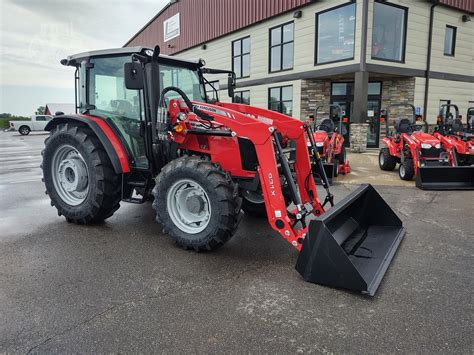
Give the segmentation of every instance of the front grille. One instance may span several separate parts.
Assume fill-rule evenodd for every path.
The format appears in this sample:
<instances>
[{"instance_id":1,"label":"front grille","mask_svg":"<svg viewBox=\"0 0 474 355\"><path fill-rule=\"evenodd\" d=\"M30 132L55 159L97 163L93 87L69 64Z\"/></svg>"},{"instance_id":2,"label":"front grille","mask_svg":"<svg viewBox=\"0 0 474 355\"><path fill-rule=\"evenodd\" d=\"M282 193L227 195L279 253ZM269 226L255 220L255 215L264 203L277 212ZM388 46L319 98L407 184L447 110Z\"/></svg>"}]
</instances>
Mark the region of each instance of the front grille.
<instances>
[{"instance_id":1,"label":"front grille","mask_svg":"<svg viewBox=\"0 0 474 355\"><path fill-rule=\"evenodd\" d=\"M441 150L440 148L431 147L430 149L421 148L421 153L423 157L428 158L436 158L440 156Z\"/></svg>"}]
</instances>

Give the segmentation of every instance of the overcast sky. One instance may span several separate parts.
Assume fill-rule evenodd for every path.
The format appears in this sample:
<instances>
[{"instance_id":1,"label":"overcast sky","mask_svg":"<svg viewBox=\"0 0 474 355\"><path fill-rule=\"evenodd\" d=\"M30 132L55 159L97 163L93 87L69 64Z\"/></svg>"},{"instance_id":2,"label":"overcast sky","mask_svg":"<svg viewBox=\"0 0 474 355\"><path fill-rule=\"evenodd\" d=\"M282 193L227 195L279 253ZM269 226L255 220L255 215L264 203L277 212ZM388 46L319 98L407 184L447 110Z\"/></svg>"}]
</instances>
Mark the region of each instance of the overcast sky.
<instances>
[{"instance_id":1,"label":"overcast sky","mask_svg":"<svg viewBox=\"0 0 474 355\"><path fill-rule=\"evenodd\" d=\"M170 0L0 0L0 54L0 112L7 112L18 115L32 115L37 107L49 103L74 103L74 91L73 68L60 66L59 60L69 55L90 50L120 47L167 4Z\"/></svg>"}]
</instances>

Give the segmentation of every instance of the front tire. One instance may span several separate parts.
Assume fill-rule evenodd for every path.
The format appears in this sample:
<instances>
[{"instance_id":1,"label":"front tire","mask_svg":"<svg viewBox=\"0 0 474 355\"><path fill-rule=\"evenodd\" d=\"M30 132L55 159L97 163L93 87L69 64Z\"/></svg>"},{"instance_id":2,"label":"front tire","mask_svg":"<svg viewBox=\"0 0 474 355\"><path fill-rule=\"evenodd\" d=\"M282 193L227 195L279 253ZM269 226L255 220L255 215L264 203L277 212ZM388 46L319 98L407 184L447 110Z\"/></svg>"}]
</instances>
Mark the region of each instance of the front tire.
<instances>
[{"instance_id":1,"label":"front tire","mask_svg":"<svg viewBox=\"0 0 474 355\"><path fill-rule=\"evenodd\" d=\"M21 135L28 135L31 131L31 129L27 126L24 125L19 128L19 130L18 130Z\"/></svg>"},{"instance_id":2,"label":"front tire","mask_svg":"<svg viewBox=\"0 0 474 355\"><path fill-rule=\"evenodd\" d=\"M262 191L257 192L245 191L242 194L242 205L241 207L245 214L253 217L262 218L267 217L266 207Z\"/></svg>"},{"instance_id":3,"label":"front tire","mask_svg":"<svg viewBox=\"0 0 474 355\"><path fill-rule=\"evenodd\" d=\"M226 243L233 235L240 221L240 210L242 201L238 194L238 186L232 180L218 165L195 156L185 156L174 160L166 165L156 179L156 184L153 191L154 197L153 207L156 211L156 220L163 225L164 232L168 234L175 240L177 244L185 249L192 249L196 251L214 250Z\"/></svg>"},{"instance_id":4,"label":"front tire","mask_svg":"<svg viewBox=\"0 0 474 355\"><path fill-rule=\"evenodd\" d=\"M42 169L46 192L50 197L52 206L56 207L59 215L64 215L67 221L79 224L87 224L101 222L111 216L120 207L119 203L121 199L121 181L120 176L114 172L111 162L102 145L89 128L70 123L63 123L56 126L45 141L45 148L42 153L43 157Z\"/></svg>"},{"instance_id":5,"label":"front tire","mask_svg":"<svg viewBox=\"0 0 474 355\"><path fill-rule=\"evenodd\" d=\"M393 171L395 168L397 163L397 159L395 157L391 156L388 148L382 148L379 153L379 166L381 170L388 171Z\"/></svg>"},{"instance_id":6,"label":"front tire","mask_svg":"<svg viewBox=\"0 0 474 355\"><path fill-rule=\"evenodd\" d=\"M400 163L399 171L399 175L402 180L404 180L408 181L413 179L414 175L414 166L413 159L408 158L407 157L401 165Z\"/></svg>"}]
</instances>

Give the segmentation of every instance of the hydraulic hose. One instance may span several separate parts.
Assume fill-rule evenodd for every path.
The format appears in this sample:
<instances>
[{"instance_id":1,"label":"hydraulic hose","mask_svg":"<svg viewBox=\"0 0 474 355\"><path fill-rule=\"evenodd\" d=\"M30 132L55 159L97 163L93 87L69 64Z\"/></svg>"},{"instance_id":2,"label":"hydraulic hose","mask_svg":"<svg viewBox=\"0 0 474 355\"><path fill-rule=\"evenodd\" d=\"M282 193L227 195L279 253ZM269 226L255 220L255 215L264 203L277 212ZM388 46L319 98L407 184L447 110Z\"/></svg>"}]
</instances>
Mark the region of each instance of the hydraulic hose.
<instances>
[{"instance_id":1,"label":"hydraulic hose","mask_svg":"<svg viewBox=\"0 0 474 355\"><path fill-rule=\"evenodd\" d=\"M317 150L313 135L313 132L310 126L305 125L306 132L307 134L313 150L313 156L315 160L319 170L323 186L326 191L326 197L323 206L327 204L325 203L330 203L331 207L334 206L334 197L330 191L329 186L329 181L326 174L321 158Z\"/></svg>"},{"instance_id":2,"label":"hydraulic hose","mask_svg":"<svg viewBox=\"0 0 474 355\"><path fill-rule=\"evenodd\" d=\"M189 110L196 114L199 117L204 120L208 121L212 121L214 120L212 116L202 111L195 107L184 92L180 89L176 87L170 86L162 90L160 97L160 106L164 100L164 96L170 91L174 91L180 95L183 99L186 105L188 106Z\"/></svg>"}]
</instances>

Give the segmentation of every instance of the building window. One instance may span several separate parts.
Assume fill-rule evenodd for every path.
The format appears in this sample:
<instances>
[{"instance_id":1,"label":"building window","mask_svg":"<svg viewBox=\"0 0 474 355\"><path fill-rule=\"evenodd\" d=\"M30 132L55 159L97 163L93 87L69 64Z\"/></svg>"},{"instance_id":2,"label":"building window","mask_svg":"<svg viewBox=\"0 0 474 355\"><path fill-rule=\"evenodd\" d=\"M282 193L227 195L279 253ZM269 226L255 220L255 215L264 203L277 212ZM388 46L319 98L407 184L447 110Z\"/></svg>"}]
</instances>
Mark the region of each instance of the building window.
<instances>
[{"instance_id":1,"label":"building window","mask_svg":"<svg viewBox=\"0 0 474 355\"><path fill-rule=\"evenodd\" d=\"M239 103L249 105L250 103L250 91L240 91L234 93L233 102L235 103Z\"/></svg>"},{"instance_id":2,"label":"building window","mask_svg":"<svg viewBox=\"0 0 474 355\"><path fill-rule=\"evenodd\" d=\"M316 14L316 27L317 31L316 40L315 64L322 64L340 61L353 59L354 55L356 3L347 4Z\"/></svg>"},{"instance_id":3,"label":"building window","mask_svg":"<svg viewBox=\"0 0 474 355\"><path fill-rule=\"evenodd\" d=\"M454 56L455 54L456 34L456 32L457 28L453 26L447 25L446 28L445 32L444 51L444 55L449 56Z\"/></svg>"},{"instance_id":4,"label":"building window","mask_svg":"<svg viewBox=\"0 0 474 355\"><path fill-rule=\"evenodd\" d=\"M250 37L246 37L232 42L232 69L236 74L236 78L244 78L250 76Z\"/></svg>"},{"instance_id":5,"label":"building window","mask_svg":"<svg viewBox=\"0 0 474 355\"><path fill-rule=\"evenodd\" d=\"M210 102L214 101L218 101L218 97L217 94L219 90L219 81L210 81L205 84L207 101L211 101Z\"/></svg>"},{"instance_id":6,"label":"building window","mask_svg":"<svg viewBox=\"0 0 474 355\"><path fill-rule=\"evenodd\" d=\"M405 58L406 27L407 21L408 10L407 8L376 1L374 4L372 36L372 58L374 59L401 62L404 62Z\"/></svg>"},{"instance_id":7,"label":"building window","mask_svg":"<svg viewBox=\"0 0 474 355\"><path fill-rule=\"evenodd\" d=\"M268 108L271 110L285 114L291 116L292 114L293 90L292 86L285 86L283 87L277 87L269 89L269 93Z\"/></svg>"},{"instance_id":8,"label":"building window","mask_svg":"<svg viewBox=\"0 0 474 355\"><path fill-rule=\"evenodd\" d=\"M285 70L289 70L293 68L294 49L294 25L293 22L285 24L270 29L270 64L269 72L276 72Z\"/></svg>"}]
</instances>

